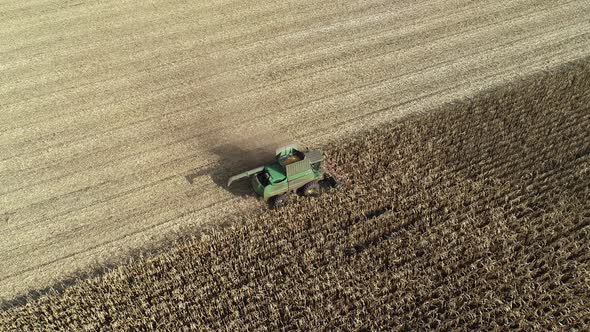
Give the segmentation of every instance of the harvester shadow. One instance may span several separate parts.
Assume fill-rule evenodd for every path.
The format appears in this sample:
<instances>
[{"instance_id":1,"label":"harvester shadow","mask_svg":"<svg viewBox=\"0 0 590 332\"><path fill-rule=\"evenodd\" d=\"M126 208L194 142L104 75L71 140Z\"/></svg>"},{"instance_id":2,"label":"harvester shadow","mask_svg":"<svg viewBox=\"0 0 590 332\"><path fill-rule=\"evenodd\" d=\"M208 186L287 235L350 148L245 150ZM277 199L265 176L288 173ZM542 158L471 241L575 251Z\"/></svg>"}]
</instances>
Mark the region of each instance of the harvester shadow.
<instances>
[{"instance_id":1,"label":"harvester shadow","mask_svg":"<svg viewBox=\"0 0 590 332\"><path fill-rule=\"evenodd\" d=\"M185 175L185 179L192 185L195 179L204 176L209 176L214 183L225 190L236 196L245 197L252 197L256 196L251 187L248 178L241 179L232 183L231 187L228 187L228 179L232 176L240 173L272 162L274 157L274 151L264 148L256 148L250 149L237 146L233 144L226 144L213 147L210 151L218 157L218 162L213 166L206 167Z\"/></svg>"}]
</instances>

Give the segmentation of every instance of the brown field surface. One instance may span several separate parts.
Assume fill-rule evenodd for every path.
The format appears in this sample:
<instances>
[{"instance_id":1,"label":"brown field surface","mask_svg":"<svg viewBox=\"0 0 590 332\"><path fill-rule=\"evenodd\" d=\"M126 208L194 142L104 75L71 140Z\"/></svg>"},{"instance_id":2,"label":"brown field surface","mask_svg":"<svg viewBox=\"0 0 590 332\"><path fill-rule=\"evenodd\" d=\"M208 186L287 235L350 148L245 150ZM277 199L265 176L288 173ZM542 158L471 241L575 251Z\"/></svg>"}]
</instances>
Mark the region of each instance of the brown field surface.
<instances>
[{"instance_id":1,"label":"brown field surface","mask_svg":"<svg viewBox=\"0 0 590 332\"><path fill-rule=\"evenodd\" d=\"M471 95L486 87L590 54L590 3L586 1L503 0L499 1L444 0L434 1L301 1L116 1L86 2L33 0L0 2L0 299L7 299L33 288L43 288L67 276L125 256L132 250L149 246L190 228L224 221L226 215L258 207L253 197L241 197L243 188L231 193L220 186L228 176L256 163L247 153L268 150L278 144L294 141L310 146L319 146L412 112L427 111L444 102ZM425 147L415 145L417 154Z\"/></svg>"},{"instance_id":2,"label":"brown field surface","mask_svg":"<svg viewBox=\"0 0 590 332\"><path fill-rule=\"evenodd\" d=\"M442 109L423 115L411 116L327 147L332 166L347 181L345 186L315 198L292 197L292 205L276 210L259 212L243 219L243 224L211 232L208 236L182 240L155 256L141 258L94 279L80 282L60 292L53 292L27 304L0 313L0 329L151 330L329 330L513 330L581 330L590 326L590 278L590 58L483 93L472 99L445 105Z\"/></svg>"}]
</instances>

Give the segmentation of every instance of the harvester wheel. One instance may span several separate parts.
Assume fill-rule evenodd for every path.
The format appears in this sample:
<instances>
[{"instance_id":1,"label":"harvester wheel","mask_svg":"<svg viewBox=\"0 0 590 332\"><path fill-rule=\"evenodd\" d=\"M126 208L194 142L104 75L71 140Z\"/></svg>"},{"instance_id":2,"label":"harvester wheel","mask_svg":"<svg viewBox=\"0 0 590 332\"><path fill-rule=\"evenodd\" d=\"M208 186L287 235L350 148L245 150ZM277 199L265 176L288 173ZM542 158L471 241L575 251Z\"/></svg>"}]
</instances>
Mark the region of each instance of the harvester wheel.
<instances>
[{"instance_id":1,"label":"harvester wheel","mask_svg":"<svg viewBox=\"0 0 590 332\"><path fill-rule=\"evenodd\" d=\"M287 204L287 199L286 194L281 194L279 195L273 196L269 198L269 204L272 209L280 208L281 207Z\"/></svg>"},{"instance_id":2,"label":"harvester wheel","mask_svg":"<svg viewBox=\"0 0 590 332\"><path fill-rule=\"evenodd\" d=\"M320 187L318 182L317 181L313 181L304 185L301 189L301 191L302 195L307 196L318 196L320 193Z\"/></svg>"}]
</instances>

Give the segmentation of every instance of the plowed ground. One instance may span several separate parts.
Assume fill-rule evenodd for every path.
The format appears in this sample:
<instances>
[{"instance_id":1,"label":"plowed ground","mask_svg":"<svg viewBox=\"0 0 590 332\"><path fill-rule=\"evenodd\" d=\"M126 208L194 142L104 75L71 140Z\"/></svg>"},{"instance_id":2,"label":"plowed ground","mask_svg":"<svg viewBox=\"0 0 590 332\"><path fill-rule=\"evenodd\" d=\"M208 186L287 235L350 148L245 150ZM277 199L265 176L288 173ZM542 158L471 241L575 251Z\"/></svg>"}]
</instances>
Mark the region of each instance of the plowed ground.
<instances>
[{"instance_id":1,"label":"plowed ground","mask_svg":"<svg viewBox=\"0 0 590 332\"><path fill-rule=\"evenodd\" d=\"M87 281L0 314L0 326L29 330L36 328L117 329L171 329L255 330L259 328L316 330L359 329L411 330L492 329L561 329L567 326L579 329L589 326L590 192L590 60L586 59L482 94L473 99L446 105L442 110L381 126L377 129L327 148L332 165L347 183L345 187L316 198L293 198L292 204L285 208L244 218L244 225L178 244L160 254L118 268L101 277Z\"/></svg>"}]
</instances>

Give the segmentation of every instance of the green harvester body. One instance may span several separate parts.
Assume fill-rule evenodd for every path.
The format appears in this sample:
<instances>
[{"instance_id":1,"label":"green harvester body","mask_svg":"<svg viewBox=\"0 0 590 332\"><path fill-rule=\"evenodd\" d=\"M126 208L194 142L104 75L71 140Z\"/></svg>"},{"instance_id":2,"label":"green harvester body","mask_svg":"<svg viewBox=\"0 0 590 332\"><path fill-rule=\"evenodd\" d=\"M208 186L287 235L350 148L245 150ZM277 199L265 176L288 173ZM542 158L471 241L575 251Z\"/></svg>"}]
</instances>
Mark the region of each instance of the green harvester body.
<instances>
[{"instance_id":1,"label":"green harvester body","mask_svg":"<svg viewBox=\"0 0 590 332\"><path fill-rule=\"evenodd\" d=\"M258 167L231 177L228 182L228 187L233 182L239 179L249 177L254 191L258 196L267 201L272 197L278 196L303 187L311 182L324 180L324 172L322 168L323 154L321 150L300 151L297 145L292 144L276 150L276 161L267 165Z\"/></svg>"}]
</instances>

